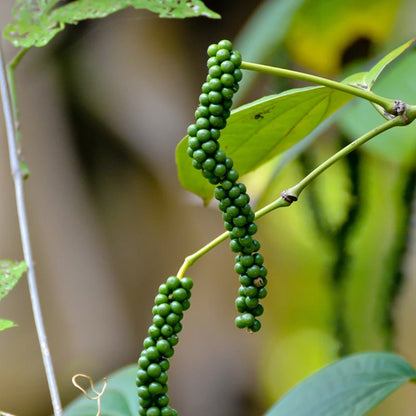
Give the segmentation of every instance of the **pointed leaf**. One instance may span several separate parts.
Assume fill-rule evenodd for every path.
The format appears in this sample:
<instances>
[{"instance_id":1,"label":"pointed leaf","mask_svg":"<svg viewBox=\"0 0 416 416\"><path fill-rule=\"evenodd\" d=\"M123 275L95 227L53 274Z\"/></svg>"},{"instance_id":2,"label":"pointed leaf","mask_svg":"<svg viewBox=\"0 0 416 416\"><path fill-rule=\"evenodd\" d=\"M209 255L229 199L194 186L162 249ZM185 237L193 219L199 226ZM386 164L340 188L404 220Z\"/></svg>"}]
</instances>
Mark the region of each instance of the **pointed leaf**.
<instances>
[{"instance_id":1,"label":"pointed leaf","mask_svg":"<svg viewBox=\"0 0 416 416\"><path fill-rule=\"evenodd\" d=\"M0 331L2 331L9 328L18 326L13 322L8 320L6 320L0 319Z\"/></svg>"},{"instance_id":2,"label":"pointed leaf","mask_svg":"<svg viewBox=\"0 0 416 416\"><path fill-rule=\"evenodd\" d=\"M234 110L229 119L220 139L220 145L227 155L233 159L236 169L243 175L257 168L301 140L333 113L353 98L351 95L325 87L307 87L286 91L280 94L264 97ZM191 158L186 154L187 142L187 136L178 145L176 152L176 158L179 179L183 187L200 196L206 204L212 197L214 187L206 183L206 179L192 167Z\"/></svg>"},{"instance_id":3,"label":"pointed leaf","mask_svg":"<svg viewBox=\"0 0 416 416\"><path fill-rule=\"evenodd\" d=\"M349 79L351 85L355 85L363 89L371 91L375 82L381 73L385 68L388 65L392 62L397 58L411 46L412 46L416 39L412 39L393 50L385 56L372 67L368 72L364 72L354 75L355 78Z\"/></svg>"},{"instance_id":4,"label":"pointed leaf","mask_svg":"<svg viewBox=\"0 0 416 416\"><path fill-rule=\"evenodd\" d=\"M4 298L13 288L16 285L20 278L27 269L26 263L24 262L16 263L12 261L8 260L0 260L0 299Z\"/></svg>"},{"instance_id":5,"label":"pointed leaf","mask_svg":"<svg viewBox=\"0 0 416 416\"><path fill-rule=\"evenodd\" d=\"M138 400L136 388L136 379L137 365L133 364L118 370L107 377L108 385L101 399L101 405L102 409L101 416L136 416L138 413ZM64 416L90 416L97 414L97 402L89 399L82 395L67 406L64 411ZM101 381L94 385L96 391L101 392L103 387L103 382ZM95 393L88 391L90 397L96 397Z\"/></svg>"},{"instance_id":6,"label":"pointed leaf","mask_svg":"<svg viewBox=\"0 0 416 416\"><path fill-rule=\"evenodd\" d=\"M181 18L203 16L214 18L220 18L220 16L207 8L201 0L77 0L58 6L59 0L18 0L13 10L14 21L7 26L4 31L4 37L8 39L17 47L44 46L59 32L63 30L66 24L75 24L82 20L88 19L101 18L130 6L136 9L146 9L159 14L160 17Z\"/></svg>"},{"instance_id":7,"label":"pointed leaf","mask_svg":"<svg viewBox=\"0 0 416 416\"><path fill-rule=\"evenodd\" d=\"M307 416L314 415L337 416L343 415L354 416L363 416L399 387L405 383L416 378L416 372L409 363L395 354L383 352L370 352L353 355L335 362L314 374L299 384L290 391L267 412L264 416Z\"/></svg>"}]
</instances>

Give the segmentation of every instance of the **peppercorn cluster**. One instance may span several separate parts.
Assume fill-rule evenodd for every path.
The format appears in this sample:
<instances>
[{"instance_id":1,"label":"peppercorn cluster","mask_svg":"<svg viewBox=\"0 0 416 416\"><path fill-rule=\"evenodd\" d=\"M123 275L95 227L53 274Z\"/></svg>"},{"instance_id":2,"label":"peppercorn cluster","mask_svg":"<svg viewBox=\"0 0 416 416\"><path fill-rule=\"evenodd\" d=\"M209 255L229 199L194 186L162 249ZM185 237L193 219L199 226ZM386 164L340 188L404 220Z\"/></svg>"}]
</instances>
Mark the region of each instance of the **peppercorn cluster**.
<instances>
[{"instance_id":1,"label":"peppercorn cluster","mask_svg":"<svg viewBox=\"0 0 416 416\"><path fill-rule=\"evenodd\" d=\"M167 371L170 365L169 358L173 356L175 345L179 342L178 334L182 329L181 321L183 317L183 312L190 307L190 299L193 282L190 278L184 277L180 279L175 276L170 276L165 283L160 285L153 309L153 323L148 330L148 336L143 343L144 348L138 361L138 369L136 382L139 399L139 416L177 416L177 411L169 406L168 387L167 383L168 379Z\"/></svg>"},{"instance_id":2,"label":"peppercorn cluster","mask_svg":"<svg viewBox=\"0 0 416 416\"><path fill-rule=\"evenodd\" d=\"M232 251L238 254L236 258L235 269L240 275L240 283L239 296L236 300L236 308L243 315L236 317L236 326L255 332L260 329L262 323L256 318L263 313L263 308L259 303L259 299L264 298L268 292L265 290L267 270L263 265L263 256L257 252L260 248L260 242L252 237L257 231L257 227L254 221L255 215L249 203L250 199L244 184L237 182L239 175L237 170L233 168L233 162L219 146L220 131L225 128L227 119L230 115L230 110L234 93L238 91L238 84L242 77L240 66L242 61L241 54L233 50L231 41L222 40L217 44L213 44L208 47L208 76L202 86L202 92L199 97L199 105L195 113L195 122L188 127L188 146L187 151L192 160L193 167L202 171L202 175L212 184L217 185L214 195L219 202L219 208L222 212L225 228L230 234L231 241L230 246Z\"/></svg>"}]
</instances>

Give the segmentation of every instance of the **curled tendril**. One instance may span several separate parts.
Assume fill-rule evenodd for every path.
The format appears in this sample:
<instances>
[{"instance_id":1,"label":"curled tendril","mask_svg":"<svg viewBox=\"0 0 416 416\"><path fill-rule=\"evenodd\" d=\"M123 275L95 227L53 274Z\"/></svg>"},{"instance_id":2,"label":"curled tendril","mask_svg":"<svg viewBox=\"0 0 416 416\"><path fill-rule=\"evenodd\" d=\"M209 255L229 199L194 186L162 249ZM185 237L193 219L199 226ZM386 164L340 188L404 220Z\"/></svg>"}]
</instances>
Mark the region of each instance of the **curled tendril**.
<instances>
[{"instance_id":1,"label":"curled tendril","mask_svg":"<svg viewBox=\"0 0 416 416\"><path fill-rule=\"evenodd\" d=\"M95 389L93 381L91 377L87 375L81 374L75 374L72 378L72 382L74 386L80 390L89 400L96 400L97 402L97 407L98 407L96 416L100 416L101 412L101 398L103 395L107 386L107 380L104 376L104 384L102 389L100 393ZM79 376L80 377L87 379L89 382L91 390L97 395L93 397L92 398L82 386L80 386L76 380Z\"/></svg>"}]
</instances>

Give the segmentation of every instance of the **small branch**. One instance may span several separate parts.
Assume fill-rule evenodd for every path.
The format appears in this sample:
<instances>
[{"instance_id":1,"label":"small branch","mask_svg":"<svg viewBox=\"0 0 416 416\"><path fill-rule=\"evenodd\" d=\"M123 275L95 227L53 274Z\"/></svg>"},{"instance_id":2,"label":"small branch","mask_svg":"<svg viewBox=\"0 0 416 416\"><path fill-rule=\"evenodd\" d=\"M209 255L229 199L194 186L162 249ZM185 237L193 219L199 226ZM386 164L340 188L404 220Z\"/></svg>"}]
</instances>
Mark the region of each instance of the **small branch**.
<instances>
[{"instance_id":1,"label":"small branch","mask_svg":"<svg viewBox=\"0 0 416 416\"><path fill-rule=\"evenodd\" d=\"M336 153L316 168L297 184L281 193L281 196L271 203L262 208L255 213L255 219L258 219L270 212L278 208L290 206L293 202L297 201L299 196L303 189L307 186L323 172L336 162L350 153L366 142L383 132L393 127L406 125L408 120L398 116L393 119L386 122L367 133L349 144ZM229 232L225 232L194 253L186 257L184 262L178 272L177 277L182 278L187 268L194 264L198 259L218 245L229 237Z\"/></svg>"},{"instance_id":2,"label":"small branch","mask_svg":"<svg viewBox=\"0 0 416 416\"><path fill-rule=\"evenodd\" d=\"M293 198L298 198L303 189L311 183L314 179L336 162L374 137L383 132L393 127L406 125L407 121L400 116L398 116L393 119L385 122L349 144L336 153L316 168L295 186L285 191L286 195L289 195Z\"/></svg>"},{"instance_id":3,"label":"small branch","mask_svg":"<svg viewBox=\"0 0 416 416\"><path fill-rule=\"evenodd\" d=\"M49 388L53 408L55 416L62 416L62 409L58 390L45 331L40 305L37 288L31 248L27 218L24 199L23 180L23 175L20 167L16 139L14 118L6 77L1 47L0 48L0 89L4 113L9 151L10 165L14 181L18 218L24 256L28 269L27 273L29 289L36 328Z\"/></svg>"},{"instance_id":4,"label":"small branch","mask_svg":"<svg viewBox=\"0 0 416 416\"><path fill-rule=\"evenodd\" d=\"M229 232L227 231L220 235L209 243L196 252L186 257L184 262L178 272L177 277L181 279L184 275L187 268L194 264L198 259L229 237Z\"/></svg>"},{"instance_id":5,"label":"small branch","mask_svg":"<svg viewBox=\"0 0 416 416\"><path fill-rule=\"evenodd\" d=\"M394 107L395 100L385 98L377 95L372 92L368 91L340 82L305 73L281 68L247 62L243 61L240 68L242 69L251 70L283 77L300 80L324 86L349 94L366 99L371 102L381 106L390 114L395 114Z\"/></svg>"}]
</instances>

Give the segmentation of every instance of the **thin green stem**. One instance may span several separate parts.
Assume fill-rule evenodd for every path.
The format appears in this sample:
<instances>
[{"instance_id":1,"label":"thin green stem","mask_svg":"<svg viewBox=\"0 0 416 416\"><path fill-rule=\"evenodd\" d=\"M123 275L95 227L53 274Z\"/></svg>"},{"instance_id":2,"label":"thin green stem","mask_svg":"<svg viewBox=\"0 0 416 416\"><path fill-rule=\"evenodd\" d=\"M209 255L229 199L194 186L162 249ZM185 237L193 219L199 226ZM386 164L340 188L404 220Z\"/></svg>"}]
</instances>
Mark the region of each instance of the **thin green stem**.
<instances>
[{"instance_id":1,"label":"thin green stem","mask_svg":"<svg viewBox=\"0 0 416 416\"><path fill-rule=\"evenodd\" d=\"M367 133L349 144L336 153L316 168L297 184L282 193L279 198L255 212L255 219L258 219L272 211L278 208L290 206L292 202L297 200L302 190L327 169L336 162L353 151L366 142L383 132L393 127L406 125L408 121L402 117L398 116L386 122ZM197 260L229 237L229 232L225 232L213 240L194 253L186 257L184 262L178 272L177 277L182 278L186 272L187 268L194 264Z\"/></svg>"},{"instance_id":2,"label":"thin green stem","mask_svg":"<svg viewBox=\"0 0 416 416\"><path fill-rule=\"evenodd\" d=\"M310 184L314 179L336 162L374 137L383 132L393 127L406 125L407 121L398 116L390 120L389 120L365 134L340 150L316 168L297 184L293 187L284 192L288 195L297 199L304 188Z\"/></svg>"},{"instance_id":3,"label":"thin green stem","mask_svg":"<svg viewBox=\"0 0 416 416\"><path fill-rule=\"evenodd\" d=\"M194 253L186 257L184 262L178 272L177 277L182 279L187 268L194 264L198 259L229 237L229 231L223 233Z\"/></svg>"},{"instance_id":4,"label":"thin green stem","mask_svg":"<svg viewBox=\"0 0 416 416\"><path fill-rule=\"evenodd\" d=\"M6 77L6 73L3 62L1 45L0 48L0 90L3 107L9 151L10 164L14 182L16 198L16 202L18 218L24 258L28 268L27 274L29 290L36 329L44 366L49 388L52 404L55 416L62 416L62 409L56 379L54 372L41 311L36 281L32 251L29 234L29 230L24 198L23 174L20 168L16 139L16 134L9 88Z\"/></svg>"},{"instance_id":5,"label":"thin green stem","mask_svg":"<svg viewBox=\"0 0 416 416\"><path fill-rule=\"evenodd\" d=\"M243 61L240 67L242 69L250 70L270 74L304 81L332 88L367 100L383 107L389 114L394 114L394 104L395 100L379 96L373 92L367 91L351 85L317 76L301 72L275 67L247 62Z\"/></svg>"}]
</instances>

